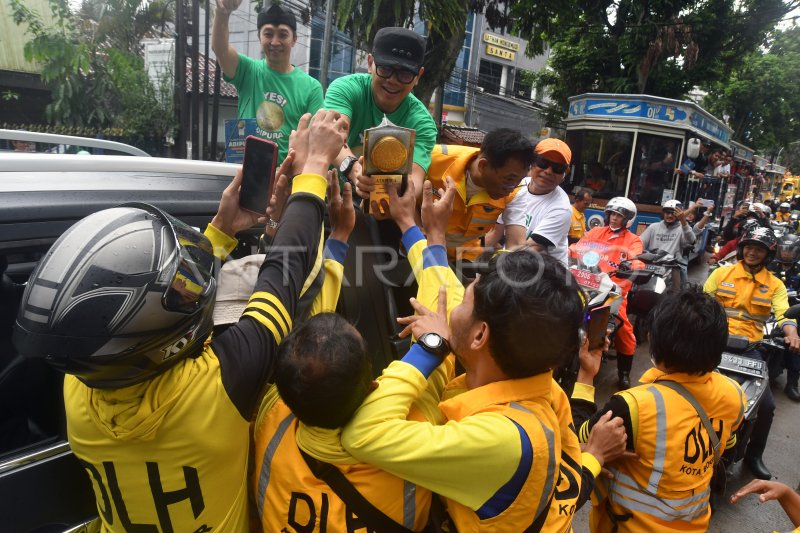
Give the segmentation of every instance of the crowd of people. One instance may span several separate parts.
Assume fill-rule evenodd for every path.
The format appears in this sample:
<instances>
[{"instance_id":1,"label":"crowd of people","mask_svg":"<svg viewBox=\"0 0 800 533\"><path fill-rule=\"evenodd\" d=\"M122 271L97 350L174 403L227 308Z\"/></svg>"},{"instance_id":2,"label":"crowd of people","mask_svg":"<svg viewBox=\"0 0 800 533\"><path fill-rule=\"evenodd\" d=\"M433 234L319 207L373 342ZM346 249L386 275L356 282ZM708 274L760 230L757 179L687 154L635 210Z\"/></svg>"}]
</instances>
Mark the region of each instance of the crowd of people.
<instances>
[{"instance_id":1,"label":"crowd of people","mask_svg":"<svg viewBox=\"0 0 800 533\"><path fill-rule=\"evenodd\" d=\"M425 39L407 28L380 28L368 59L369 73L340 77L323 96L320 85L288 63L297 27L291 12L273 4L257 16L265 62L237 54L228 41L227 21L241 0L218 0L212 43L224 74L240 91L240 115L257 116L264 101L279 106L281 118L268 133L284 155L268 210L260 216L239 207L241 170L222 194L218 211L203 235L155 207L134 203L96 213L74 225L56 242L29 279L15 327L14 342L21 355L45 358L65 374L64 392L70 447L93 481L101 527L108 531L569 531L576 511L591 499L591 531L705 531L710 521L711 482L735 444L746 399L737 382L715 372L730 333L760 340L766 320L773 313L791 351L800 351L796 322L783 316L788 306L785 284L766 267L779 247L769 228L737 215L731 224L739 263L715 270L702 289L688 286L685 256L710 216L672 200L662 205L663 219L639 236L631 230L637 208L629 198L617 197L606 202L605 225L588 230L583 213L593 200L590 190L579 190L572 205L562 185L573 156L567 143L551 137L534 144L522 133L504 128L487 134L480 149L436 144L436 127L426 109L410 92L424 71ZM413 167L404 191L389 186L389 199L370 211L385 225L380 235L403 250L417 281L412 315L398 319L401 337L413 337L411 349L373 380L372 360L359 330L335 312L358 204L368 199L376 180L364 171L362 130L378 125L384 118L416 131ZM613 339L620 391L598 409L593 382L608 346L590 349L584 332L586 296L569 273L568 257L596 251L600 267L624 292ZM643 267L637 258L646 248L671 252L681 266L682 283L653 309L648 338L653 367L631 388L631 368L638 343L625 311L630 282L621 273ZM270 244L264 257L228 261L218 273L214 267L236 247L236 233L265 221ZM744 459L757 478L772 478L762 459L775 406L768 394ZM796 524L800 519L797 495L783 485L759 480L733 495L734 503L751 491L779 501ZM553 380L553 371L577 354L581 364L570 396ZM464 280L451 268L460 261L474 263L476 276ZM228 294L230 284L246 287L244 299Z\"/></svg>"}]
</instances>

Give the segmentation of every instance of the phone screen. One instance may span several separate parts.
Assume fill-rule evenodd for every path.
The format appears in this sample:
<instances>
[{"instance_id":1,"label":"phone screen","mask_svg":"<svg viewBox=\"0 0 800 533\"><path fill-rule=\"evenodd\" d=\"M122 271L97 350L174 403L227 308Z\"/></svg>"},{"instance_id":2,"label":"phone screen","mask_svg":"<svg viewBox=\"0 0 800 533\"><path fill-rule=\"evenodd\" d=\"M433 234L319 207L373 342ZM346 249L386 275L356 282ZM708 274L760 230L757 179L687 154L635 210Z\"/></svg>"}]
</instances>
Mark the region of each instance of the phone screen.
<instances>
[{"instance_id":1,"label":"phone screen","mask_svg":"<svg viewBox=\"0 0 800 533\"><path fill-rule=\"evenodd\" d=\"M589 342L588 346L590 350L601 348L604 344L610 315L610 307L606 304L605 306L597 307L590 311L587 326L587 335Z\"/></svg>"},{"instance_id":2,"label":"phone screen","mask_svg":"<svg viewBox=\"0 0 800 533\"><path fill-rule=\"evenodd\" d=\"M272 183L276 165L277 151L277 145L273 142L249 135L245 141L245 150L243 168L243 179L240 193L239 204L242 208L260 215L264 215L267 208L272 187Z\"/></svg>"}]
</instances>

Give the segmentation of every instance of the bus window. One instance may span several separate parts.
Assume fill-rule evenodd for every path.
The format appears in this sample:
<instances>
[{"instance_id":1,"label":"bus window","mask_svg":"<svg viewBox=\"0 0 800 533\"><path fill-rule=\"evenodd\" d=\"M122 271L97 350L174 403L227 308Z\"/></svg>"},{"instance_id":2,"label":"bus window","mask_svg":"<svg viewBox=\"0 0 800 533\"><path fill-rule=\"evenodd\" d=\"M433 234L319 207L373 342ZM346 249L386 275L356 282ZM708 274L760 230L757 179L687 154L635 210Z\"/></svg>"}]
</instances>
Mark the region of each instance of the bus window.
<instances>
[{"instance_id":1,"label":"bus window","mask_svg":"<svg viewBox=\"0 0 800 533\"><path fill-rule=\"evenodd\" d=\"M568 192L580 187L591 189L594 193L594 197L608 199L617 196L624 196L633 138L633 134L628 132L616 132L589 130L578 130L567 133L567 143L573 151L573 164L574 172L569 178L569 182L564 185Z\"/></svg>"},{"instance_id":2,"label":"bus window","mask_svg":"<svg viewBox=\"0 0 800 533\"><path fill-rule=\"evenodd\" d=\"M661 205L665 190L671 191L676 163L681 140L672 138L640 133L638 137L632 174L630 189L628 197L637 203ZM668 193L669 198L676 198L674 190Z\"/></svg>"}]
</instances>

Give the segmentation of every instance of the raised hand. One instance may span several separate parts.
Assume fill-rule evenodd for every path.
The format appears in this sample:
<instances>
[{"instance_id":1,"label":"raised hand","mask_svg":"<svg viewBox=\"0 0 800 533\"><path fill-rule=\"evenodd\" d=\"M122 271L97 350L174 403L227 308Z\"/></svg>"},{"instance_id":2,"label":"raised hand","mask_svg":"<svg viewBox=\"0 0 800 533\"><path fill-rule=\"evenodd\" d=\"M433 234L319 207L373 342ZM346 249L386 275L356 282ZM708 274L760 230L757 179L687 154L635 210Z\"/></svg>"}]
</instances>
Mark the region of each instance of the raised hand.
<instances>
[{"instance_id":1,"label":"raised hand","mask_svg":"<svg viewBox=\"0 0 800 533\"><path fill-rule=\"evenodd\" d=\"M446 289L443 285L439 290L438 299L438 307L437 312L430 310L414 298L410 298L411 305L417 314L410 316L397 318L397 322L405 327L398 335L403 338L411 334L416 338L426 333L436 333L449 342L450 338L450 328L447 321L447 298Z\"/></svg>"},{"instance_id":2,"label":"raised hand","mask_svg":"<svg viewBox=\"0 0 800 533\"><path fill-rule=\"evenodd\" d=\"M346 118L339 112L320 109L315 115L309 127L306 148L308 156L303 166L303 173L313 173L321 175L326 175L328 168L335 160L345 143L349 126ZM302 146L295 147L298 154L302 153Z\"/></svg>"},{"instance_id":3,"label":"raised hand","mask_svg":"<svg viewBox=\"0 0 800 533\"><path fill-rule=\"evenodd\" d=\"M238 232L253 226L261 220L265 220L266 214L259 215L243 209L239 205L239 197L242 181L242 170L240 167L231 182L225 189L222 194L218 210L211 223L215 227L226 234L232 237Z\"/></svg>"},{"instance_id":4,"label":"raised hand","mask_svg":"<svg viewBox=\"0 0 800 533\"><path fill-rule=\"evenodd\" d=\"M238 9L240 5L242 0L216 0L216 4L217 12L220 12L224 14L229 14Z\"/></svg>"},{"instance_id":5,"label":"raised hand","mask_svg":"<svg viewBox=\"0 0 800 533\"><path fill-rule=\"evenodd\" d=\"M445 188L436 192L440 198L438 201L434 201L435 194L431 182L427 179L423 186L423 193L421 213L422 217L422 222L425 229L428 244L438 244L445 245L445 238L449 221L453 208L453 203L456 192L456 188L452 179L448 177L445 183Z\"/></svg>"},{"instance_id":6,"label":"raised hand","mask_svg":"<svg viewBox=\"0 0 800 533\"><path fill-rule=\"evenodd\" d=\"M346 243L355 225L355 211L352 199L352 186L348 181L344 185L343 195L340 191L338 173L335 169L328 172L328 186L327 191L329 215L331 226L330 238L338 240Z\"/></svg>"},{"instance_id":7,"label":"raised hand","mask_svg":"<svg viewBox=\"0 0 800 533\"><path fill-rule=\"evenodd\" d=\"M407 185L404 195L399 195L398 187L394 186L387 186L387 191L390 201L382 200L380 207L373 201L371 205L371 212L376 213L382 211L389 214L403 233L410 228L416 225L415 217L416 209L416 197L415 186L412 179L407 181Z\"/></svg>"}]
</instances>

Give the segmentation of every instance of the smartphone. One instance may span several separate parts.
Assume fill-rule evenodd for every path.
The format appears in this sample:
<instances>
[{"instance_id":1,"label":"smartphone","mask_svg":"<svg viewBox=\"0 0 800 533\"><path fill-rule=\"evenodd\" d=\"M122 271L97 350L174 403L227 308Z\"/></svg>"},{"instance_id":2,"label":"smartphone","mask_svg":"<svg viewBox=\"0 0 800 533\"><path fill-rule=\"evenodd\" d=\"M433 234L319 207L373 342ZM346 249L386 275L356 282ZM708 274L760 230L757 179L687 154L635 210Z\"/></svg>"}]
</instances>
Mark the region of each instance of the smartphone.
<instances>
[{"instance_id":1,"label":"smartphone","mask_svg":"<svg viewBox=\"0 0 800 533\"><path fill-rule=\"evenodd\" d=\"M604 344L610 315L610 306L607 305L594 308L589 312L586 328L588 341L588 346L590 350L602 348Z\"/></svg>"},{"instance_id":2,"label":"smartphone","mask_svg":"<svg viewBox=\"0 0 800 533\"><path fill-rule=\"evenodd\" d=\"M713 208L714 206L714 200L708 199L700 199L698 202L699 205L705 207L709 208Z\"/></svg>"},{"instance_id":3,"label":"smartphone","mask_svg":"<svg viewBox=\"0 0 800 533\"><path fill-rule=\"evenodd\" d=\"M262 216L266 213L273 185L277 156L277 144L251 135L246 138L243 168L243 179L240 192L239 204L242 208Z\"/></svg>"}]
</instances>

